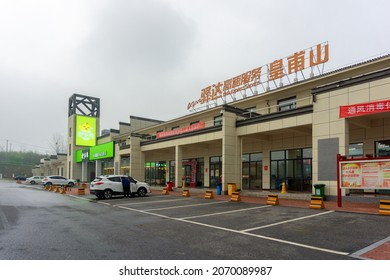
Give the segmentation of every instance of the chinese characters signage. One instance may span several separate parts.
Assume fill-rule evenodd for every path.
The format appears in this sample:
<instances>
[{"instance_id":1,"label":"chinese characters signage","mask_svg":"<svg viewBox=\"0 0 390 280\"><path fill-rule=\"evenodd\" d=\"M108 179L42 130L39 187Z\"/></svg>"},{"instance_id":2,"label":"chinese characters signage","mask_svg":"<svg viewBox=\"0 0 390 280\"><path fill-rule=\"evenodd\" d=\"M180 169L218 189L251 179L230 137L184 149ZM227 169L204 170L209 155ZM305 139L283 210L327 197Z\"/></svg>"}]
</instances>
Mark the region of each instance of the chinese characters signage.
<instances>
[{"instance_id":1,"label":"chinese characters signage","mask_svg":"<svg viewBox=\"0 0 390 280\"><path fill-rule=\"evenodd\" d=\"M340 163L341 173L341 188L369 189L390 189L390 160L381 160L374 161L373 159L369 161L362 161L344 162Z\"/></svg>"},{"instance_id":2,"label":"chinese characters signage","mask_svg":"<svg viewBox=\"0 0 390 280\"><path fill-rule=\"evenodd\" d=\"M168 131L166 131L158 132L156 136L157 138L157 139L171 136L178 135L190 132L197 130L203 129L205 127L205 123L203 122L199 122L189 126L172 130Z\"/></svg>"},{"instance_id":3,"label":"chinese characters signage","mask_svg":"<svg viewBox=\"0 0 390 280\"><path fill-rule=\"evenodd\" d=\"M354 117L363 115L376 114L374 113L389 112L390 110L390 100L385 100L381 101L373 102L357 104L354 105L340 106L340 115L339 113L340 118Z\"/></svg>"},{"instance_id":4,"label":"chinese characters signage","mask_svg":"<svg viewBox=\"0 0 390 280\"><path fill-rule=\"evenodd\" d=\"M218 82L201 90L200 98L188 104L187 109L192 109L196 106L205 104L207 105L211 102L215 104L222 99L225 104L226 99L229 95L233 100L236 100L236 94L240 93L242 97L246 97L247 89L253 94L259 93L259 90L264 92L281 86L285 83L289 84L293 82L297 82L299 78L306 79L304 70L310 68L310 73L306 76L312 77L317 68L320 75L322 73L318 66L325 63L329 60L329 46L326 41L313 47L297 52L292 55L285 58L276 60L269 64L262 66L256 68L236 76L227 80Z\"/></svg>"}]
</instances>

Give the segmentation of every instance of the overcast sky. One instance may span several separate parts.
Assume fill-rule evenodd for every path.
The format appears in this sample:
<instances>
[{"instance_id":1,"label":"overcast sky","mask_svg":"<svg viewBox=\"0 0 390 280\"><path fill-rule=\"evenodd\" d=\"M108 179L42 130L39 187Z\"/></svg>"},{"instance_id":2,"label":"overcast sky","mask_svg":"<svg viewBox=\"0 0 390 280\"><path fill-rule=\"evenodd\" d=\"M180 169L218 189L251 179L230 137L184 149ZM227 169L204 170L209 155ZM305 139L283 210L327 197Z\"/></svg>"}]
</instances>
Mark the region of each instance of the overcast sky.
<instances>
[{"instance_id":1,"label":"overcast sky","mask_svg":"<svg viewBox=\"0 0 390 280\"><path fill-rule=\"evenodd\" d=\"M331 70L375 56L390 52L389 20L390 0L353 1L333 0L324 1L310 0L186 0L0 0L0 150L5 150L7 140L12 150L30 150L45 153L51 152L49 147L53 134L66 136L67 124L68 99L74 93L101 98L101 128L119 128L119 122L129 122L129 115L162 120L168 120L188 114L187 107L188 102L198 99L202 89L216 82L226 80L245 72L325 41L329 41L329 61L324 70Z\"/></svg>"}]
</instances>

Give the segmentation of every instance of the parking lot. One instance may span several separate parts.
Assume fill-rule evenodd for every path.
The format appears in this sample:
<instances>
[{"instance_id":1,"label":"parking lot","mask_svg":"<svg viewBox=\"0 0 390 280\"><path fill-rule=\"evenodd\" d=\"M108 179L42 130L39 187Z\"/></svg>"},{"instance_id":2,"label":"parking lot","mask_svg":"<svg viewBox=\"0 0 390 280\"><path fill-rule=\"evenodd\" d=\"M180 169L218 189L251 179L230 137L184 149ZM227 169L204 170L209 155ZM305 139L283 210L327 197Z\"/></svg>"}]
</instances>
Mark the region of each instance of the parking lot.
<instances>
[{"instance_id":1,"label":"parking lot","mask_svg":"<svg viewBox=\"0 0 390 280\"><path fill-rule=\"evenodd\" d=\"M221 233L232 235L233 240L245 238L257 244L266 244L268 249L272 248L282 251L292 251L302 249L316 256L325 254L324 258L339 259L364 258L363 254L388 241L390 234L390 228L389 217L377 215L352 213L329 210L315 210L307 208L301 208L281 206L273 206L257 203L232 202L223 200L211 199L204 199L200 197L185 197L169 195L162 195L154 193L144 199L136 197L128 199L119 197L109 200L98 200L90 196L78 198L87 199L108 206L145 215L149 215L161 218L167 224L170 220L168 232L176 237L181 234L191 235L195 231L202 227L202 235L205 231L211 236ZM193 237L195 242L198 237Z\"/></svg>"}]
</instances>

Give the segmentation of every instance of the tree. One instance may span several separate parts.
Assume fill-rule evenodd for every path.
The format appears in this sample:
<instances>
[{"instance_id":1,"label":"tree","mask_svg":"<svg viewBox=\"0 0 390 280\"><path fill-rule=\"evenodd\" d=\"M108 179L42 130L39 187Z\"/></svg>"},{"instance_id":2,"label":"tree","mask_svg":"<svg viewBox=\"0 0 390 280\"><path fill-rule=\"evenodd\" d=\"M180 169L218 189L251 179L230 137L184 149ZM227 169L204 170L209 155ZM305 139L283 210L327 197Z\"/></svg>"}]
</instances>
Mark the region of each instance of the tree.
<instances>
[{"instance_id":1,"label":"tree","mask_svg":"<svg viewBox=\"0 0 390 280\"><path fill-rule=\"evenodd\" d=\"M67 147L66 143L65 138L64 136L58 133L54 133L56 134L53 134L51 139L49 143L49 146L53 154L66 153L67 153Z\"/></svg>"}]
</instances>

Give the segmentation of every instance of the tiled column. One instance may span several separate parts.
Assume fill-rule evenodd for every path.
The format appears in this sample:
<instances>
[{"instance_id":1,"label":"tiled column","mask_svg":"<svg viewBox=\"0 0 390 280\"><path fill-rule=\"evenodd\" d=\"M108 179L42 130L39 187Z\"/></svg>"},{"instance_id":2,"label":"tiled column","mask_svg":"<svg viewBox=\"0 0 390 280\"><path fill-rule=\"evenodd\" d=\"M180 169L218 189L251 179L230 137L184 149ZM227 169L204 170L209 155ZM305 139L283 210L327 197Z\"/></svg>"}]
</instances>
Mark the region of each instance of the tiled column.
<instances>
[{"instance_id":1,"label":"tiled column","mask_svg":"<svg viewBox=\"0 0 390 280\"><path fill-rule=\"evenodd\" d=\"M227 194L228 188L227 184L232 183L236 184L237 189L241 189L241 144L240 139L237 135L236 128L236 114L229 112L223 112L222 131L222 191Z\"/></svg>"},{"instance_id":2,"label":"tiled column","mask_svg":"<svg viewBox=\"0 0 390 280\"><path fill-rule=\"evenodd\" d=\"M136 137L131 137L130 142L130 168L129 172L130 176L135 178L141 181L145 181L145 159L144 155L141 151L140 140L140 138Z\"/></svg>"},{"instance_id":3,"label":"tiled column","mask_svg":"<svg viewBox=\"0 0 390 280\"><path fill-rule=\"evenodd\" d=\"M183 173L182 164L182 147L178 145L176 145L175 150L175 187L179 187L182 186Z\"/></svg>"}]
</instances>

